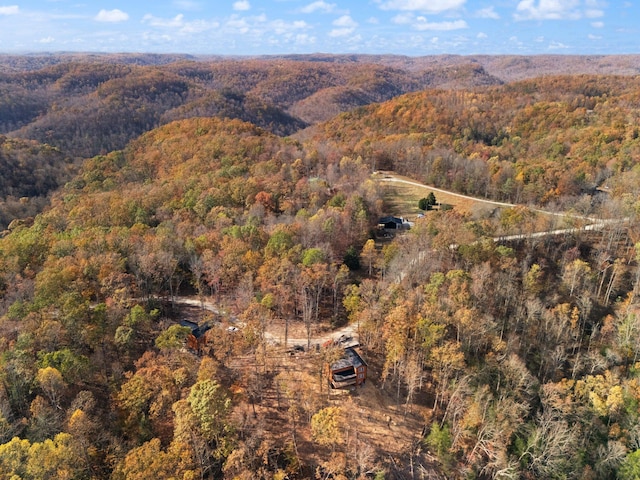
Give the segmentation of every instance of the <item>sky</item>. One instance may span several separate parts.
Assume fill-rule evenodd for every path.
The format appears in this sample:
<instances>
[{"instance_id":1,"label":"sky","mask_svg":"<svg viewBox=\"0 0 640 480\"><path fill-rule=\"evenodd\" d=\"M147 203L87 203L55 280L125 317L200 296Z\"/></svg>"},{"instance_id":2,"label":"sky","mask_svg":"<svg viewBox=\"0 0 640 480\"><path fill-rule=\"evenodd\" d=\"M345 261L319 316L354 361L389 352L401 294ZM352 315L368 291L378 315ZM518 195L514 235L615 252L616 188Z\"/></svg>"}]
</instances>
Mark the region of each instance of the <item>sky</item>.
<instances>
[{"instance_id":1,"label":"sky","mask_svg":"<svg viewBox=\"0 0 640 480\"><path fill-rule=\"evenodd\" d=\"M101 0L10 0L6 3L0 0L0 53L65 52L131 52L182 53L198 55L264 55L318 53L398 54L413 56L443 54L615 54L640 53L640 1L608 0L170 0L137 1Z\"/></svg>"}]
</instances>

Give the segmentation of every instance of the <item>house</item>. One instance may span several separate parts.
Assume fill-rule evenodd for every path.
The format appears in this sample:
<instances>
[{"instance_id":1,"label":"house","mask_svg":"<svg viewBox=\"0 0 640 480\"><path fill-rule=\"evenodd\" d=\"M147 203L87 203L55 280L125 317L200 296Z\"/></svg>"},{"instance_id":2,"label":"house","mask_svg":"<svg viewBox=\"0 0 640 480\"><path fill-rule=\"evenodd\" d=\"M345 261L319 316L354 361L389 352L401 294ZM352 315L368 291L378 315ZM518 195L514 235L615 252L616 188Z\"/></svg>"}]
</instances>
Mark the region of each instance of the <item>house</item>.
<instances>
[{"instance_id":1,"label":"house","mask_svg":"<svg viewBox=\"0 0 640 480\"><path fill-rule=\"evenodd\" d=\"M409 229L411 225L409 221L401 217L387 216L379 219L378 224L378 228L385 231L393 231L405 229Z\"/></svg>"},{"instance_id":2,"label":"house","mask_svg":"<svg viewBox=\"0 0 640 480\"><path fill-rule=\"evenodd\" d=\"M395 217L391 216L386 216L388 217L383 217L379 219L378 224L379 228L387 230L397 230L402 228L403 221L402 218Z\"/></svg>"},{"instance_id":3,"label":"house","mask_svg":"<svg viewBox=\"0 0 640 480\"><path fill-rule=\"evenodd\" d=\"M344 351L344 356L339 360L330 365L328 369L328 381L332 388L342 388L353 385L361 385L365 383L367 375L367 364L353 347L347 347Z\"/></svg>"}]
</instances>

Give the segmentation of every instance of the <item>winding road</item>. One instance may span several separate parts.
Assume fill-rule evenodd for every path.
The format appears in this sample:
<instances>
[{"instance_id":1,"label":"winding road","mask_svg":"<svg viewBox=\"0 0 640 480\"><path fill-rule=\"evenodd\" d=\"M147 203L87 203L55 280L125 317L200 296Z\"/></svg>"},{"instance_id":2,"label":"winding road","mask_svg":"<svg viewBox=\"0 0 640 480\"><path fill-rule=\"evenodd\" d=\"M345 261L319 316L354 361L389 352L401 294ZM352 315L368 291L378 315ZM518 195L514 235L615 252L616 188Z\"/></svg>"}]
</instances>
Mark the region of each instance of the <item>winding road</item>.
<instances>
[{"instance_id":1,"label":"winding road","mask_svg":"<svg viewBox=\"0 0 640 480\"><path fill-rule=\"evenodd\" d=\"M383 182L401 183L418 187L466 200L491 206L512 208L525 205L520 205L511 203L495 201L466 195L428 185L400 176L392 172L376 172L384 176L375 180ZM597 223L602 221L596 218L562 212L554 212L537 208L528 207L531 211L557 217L574 219Z\"/></svg>"},{"instance_id":2,"label":"winding road","mask_svg":"<svg viewBox=\"0 0 640 480\"><path fill-rule=\"evenodd\" d=\"M554 212L538 208L528 207L531 211L551 216L587 222L587 224L580 227L575 227L542 231L533 233L512 235L495 237L493 241L503 241L516 240L541 237L555 235L562 235L574 233L581 231L595 231L600 230L608 225L628 222L630 218L614 219L602 219L565 212ZM462 194L424 184L398 175L392 172L376 172L376 174L383 175L376 181L385 182L400 183L423 188L426 190L437 192L482 204L499 207L514 208L522 205L483 199Z\"/></svg>"},{"instance_id":3,"label":"winding road","mask_svg":"<svg viewBox=\"0 0 640 480\"><path fill-rule=\"evenodd\" d=\"M563 212L553 212L535 208L530 209L535 212L568 219L573 219L588 223L580 227L564 228L531 233L502 236L493 238L494 242L523 240L548 236L573 234L579 231L593 231L600 230L611 224L628 222L629 218L617 219L600 219ZM491 206L511 208L519 206L515 204L482 199L431 186L397 175L392 172L374 172L377 181L399 183L406 184ZM175 298L175 303L199 308L219 315L226 316L232 324L242 327L242 322L232 314L221 309L219 305L207 299L185 296ZM312 334L311 339L312 344L318 343L322 344L328 341L346 337L352 338L354 342L358 342L357 328L351 324L334 331L320 334ZM284 345L284 334L268 329L264 334L271 344ZM307 337L294 337L288 336L286 346L292 345L307 345ZM419 262L424 252L412 261ZM402 274L395 281L401 280ZM451 245L455 249L458 245Z\"/></svg>"}]
</instances>

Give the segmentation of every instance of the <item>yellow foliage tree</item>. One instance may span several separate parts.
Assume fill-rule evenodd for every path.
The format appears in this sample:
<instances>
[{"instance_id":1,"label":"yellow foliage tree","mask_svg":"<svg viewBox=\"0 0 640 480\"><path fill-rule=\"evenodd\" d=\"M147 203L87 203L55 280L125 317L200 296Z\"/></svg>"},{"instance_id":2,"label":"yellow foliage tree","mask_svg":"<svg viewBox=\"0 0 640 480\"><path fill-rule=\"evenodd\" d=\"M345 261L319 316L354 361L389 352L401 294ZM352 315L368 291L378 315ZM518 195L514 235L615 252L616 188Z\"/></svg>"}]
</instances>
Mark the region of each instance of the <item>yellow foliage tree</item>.
<instances>
[{"instance_id":1,"label":"yellow foliage tree","mask_svg":"<svg viewBox=\"0 0 640 480\"><path fill-rule=\"evenodd\" d=\"M340 407L327 407L317 412L311 419L311 427L313 440L320 445L329 446L334 450L343 440L342 429L342 411Z\"/></svg>"}]
</instances>

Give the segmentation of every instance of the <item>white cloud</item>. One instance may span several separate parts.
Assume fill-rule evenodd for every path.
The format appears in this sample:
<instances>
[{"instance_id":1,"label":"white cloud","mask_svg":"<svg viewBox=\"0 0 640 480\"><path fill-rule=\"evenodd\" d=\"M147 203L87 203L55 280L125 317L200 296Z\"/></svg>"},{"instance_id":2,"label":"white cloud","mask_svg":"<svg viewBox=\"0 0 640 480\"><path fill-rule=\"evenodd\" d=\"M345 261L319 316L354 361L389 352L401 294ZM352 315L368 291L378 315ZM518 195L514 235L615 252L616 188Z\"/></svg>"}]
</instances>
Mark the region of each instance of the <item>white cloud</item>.
<instances>
[{"instance_id":1,"label":"white cloud","mask_svg":"<svg viewBox=\"0 0 640 480\"><path fill-rule=\"evenodd\" d=\"M595 28L603 28L604 26L604 22L600 21L594 21L596 22L591 22L591 26Z\"/></svg>"},{"instance_id":2,"label":"white cloud","mask_svg":"<svg viewBox=\"0 0 640 480\"><path fill-rule=\"evenodd\" d=\"M445 31L463 29L468 28L468 24L463 20L436 22L429 22L427 18L423 16L414 16L413 13L408 12L406 13L398 14L391 19L393 23L400 25L409 25L414 29L420 31Z\"/></svg>"},{"instance_id":3,"label":"white cloud","mask_svg":"<svg viewBox=\"0 0 640 480\"><path fill-rule=\"evenodd\" d=\"M278 19L270 22L269 26L277 35L289 34L293 32L291 31L305 29L309 26L306 22L302 21L286 22L283 20Z\"/></svg>"},{"instance_id":4,"label":"white cloud","mask_svg":"<svg viewBox=\"0 0 640 480\"><path fill-rule=\"evenodd\" d=\"M331 30L328 34L329 36L334 38L336 37L340 37L347 36L353 32L353 29L341 28L343 29L335 29Z\"/></svg>"},{"instance_id":5,"label":"white cloud","mask_svg":"<svg viewBox=\"0 0 640 480\"><path fill-rule=\"evenodd\" d=\"M0 15L15 15L19 13L19 6L15 5L11 5L13 6L0 6Z\"/></svg>"},{"instance_id":6,"label":"white cloud","mask_svg":"<svg viewBox=\"0 0 640 480\"><path fill-rule=\"evenodd\" d=\"M196 20L198 21L186 22L181 29L181 32L187 34L195 34L218 28L220 24L217 22L210 22L203 20Z\"/></svg>"},{"instance_id":7,"label":"white cloud","mask_svg":"<svg viewBox=\"0 0 640 480\"><path fill-rule=\"evenodd\" d=\"M493 6L491 6L480 10L476 12L476 16L480 18L495 19L500 19L500 15L495 11Z\"/></svg>"},{"instance_id":8,"label":"white cloud","mask_svg":"<svg viewBox=\"0 0 640 480\"><path fill-rule=\"evenodd\" d=\"M121 22L125 21L129 19L129 15L119 9L109 10L103 9L96 15L95 20L101 22L107 22L114 23Z\"/></svg>"},{"instance_id":9,"label":"white cloud","mask_svg":"<svg viewBox=\"0 0 640 480\"><path fill-rule=\"evenodd\" d=\"M227 28L236 33L245 34L249 32L251 28L249 24L246 19L238 17L232 17L226 24Z\"/></svg>"},{"instance_id":10,"label":"white cloud","mask_svg":"<svg viewBox=\"0 0 640 480\"><path fill-rule=\"evenodd\" d=\"M298 34L294 36L295 42L295 44L298 45L302 46L311 45L316 43L317 39L315 36L311 36L307 34Z\"/></svg>"},{"instance_id":11,"label":"white cloud","mask_svg":"<svg viewBox=\"0 0 640 480\"><path fill-rule=\"evenodd\" d=\"M599 18L604 16L604 12L603 10L595 9L590 9L585 11L585 16L588 18Z\"/></svg>"},{"instance_id":12,"label":"white cloud","mask_svg":"<svg viewBox=\"0 0 640 480\"><path fill-rule=\"evenodd\" d=\"M514 17L517 20L549 20L578 19L583 16L583 12L579 9L580 5L580 0L522 0L518 3Z\"/></svg>"},{"instance_id":13,"label":"white cloud","mask_svg":"<svg viewBox=\"0 0 640 480\"><path fill-rule=\"evenodd\" d=\"M409 24L413 22L415 17L412 13L403 13L395 16L391 19L392 22L396 24L401 25Z\"/></svg>"},{"instance_id":14,"label":"white cloud","mask_svg":"<svg viewBox=\"0 0 640 480\"><path fill-rule=\"evenodd\" d=\"M435 13L440 13L449 10L455 10L461 8L466 2L466 0L389 0L381 3L380 8L384 10L418 11L417 12L434 14Z\"/></svg>"},{"instance_id":15,"label":"white cloud","mask_svg":"<svg viewBox=\"0 0 640 480\"><path fill-rule=\"evenodd\" d=\"M49 36L48 37L42 38L37 42L44 44L49 44L54 42L55 40L53 37Z\"/></svg>"},{"instance_id":16,"label":"white cloud","mask_svg":"<svg viewBox=\"0 0 640 480\"><path fill-rule=\"evenodd\" d=\"M367 23L374 25L378 25L380 22L378 18L374 17L371 17L367 19Z\"/></svg>"},{"instance_id":17,"label":"white cloud","mask_svg":"<svg viewBox=\"0 0 640 480\"><path fill-rule=\"evenodd\" d=\"M359 24L355 21L348 15L343 15L337 19L332 22L332 26L339 28L335 28L329 32L329 37L340 37L347 36L353 33Z\"/></svg>"},{"instance_id":18,"label":"white cloud","mask_svg":"<svg viewBox=\"0 0 640 480\"><path fill-rule=\"evenodd\" d=\"M521 47L523 44L521 40L516 36L513 36L509 37L509 43L517 47Z\"/></svg>"},{"instance_id":19,"label":"white cloud","mask_svg":"<svg viewBox=\"0 0 640 480\"><path fill-rule=\"evenodd\" d=\"M551 42L548 47L551 50L569 49L569 46L560 42Z\"/></svg>"},{"instance_id":20,"label":"white cloud","mask_svg":"<svg viewBox=\"0 0 640 480\"><path fill-rule=\"evenodd\" d=\"M219 23L215 22L208 22L203 20L199 20L188 22L184 20L184 14L179 14L172 18L167 19L156 17L150 14L146 14L142 19L142 23L146 24L152 27L157 28L170 29L175 30L182 34L196 34L219 27Z\"/></svg>"},{"instance_id":21,"label":"white cloud","mask_svg":"<svg viewBox=\"0 0 640 480\"><path fill-rule=\"evenodd\" d=\"M319 0L307 5L298 10L302 13L313 13L315 12L330 13L334 11L336 7L336 4L324 2L323 0Z\"/></svg>"},{"instance_id":22,"label":"white cloud","mask_svg":"<svg viewBox=\"0 0 640 480\"><path fill-rule=\"evenodd\" d=\"M601 36L590 34L589 33L588 38L591 40L600 40L604 37Z\"/></svg>"},{"instance_id":23,"label":"white cloud","mask_svg":"<svg viewBox=\"0 0 640 480\"><path fill-rule=\"evenodd\" d=\"M488 38L488 35L483 32L479 32L476 37L476 38L480 39L484 39Z\"/></svg>"},{"instance_id":24,"label":"white cloud","mask_svg":"<svg viewBox=\"0 0 640 480\"><path fill-rule=\"evenodd\" d=\"M233 3L233 9L237 11L246 11L250 10L251 6L248 0L239 0Z\"/></svg>"},{"instance_id":25,"label":"white cloud","mask_svg":"<svg viewBox=\"0 0 640 480\"><path fill-rule=\"evenodd\" d=\"M311 45L316 43L317 41L317 37L308 35L306 34L299 34L301 35L296 35L296 43L300 45Z\"/></svg>"},{"instance_id":26,"label":"white cloud","mask_svg":"<svg viewBox=\"0 0 640 480\"><path fill-rule=\"evenodd\" d=\"M343 15L337 19L332 22L333 26L352 28L358 27L358 23L353 20L349 15Z\"/></svg>"}]
</instances>

